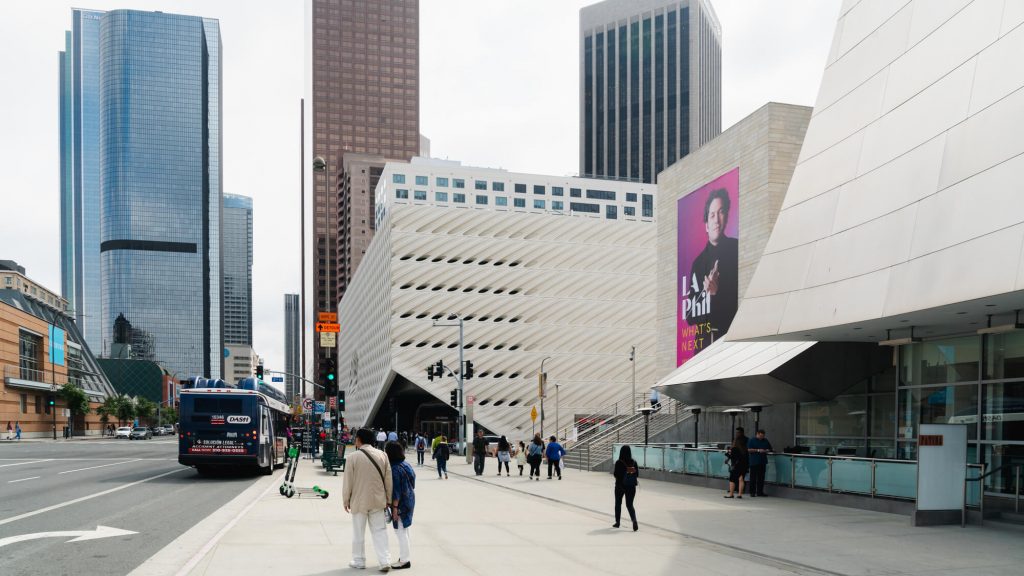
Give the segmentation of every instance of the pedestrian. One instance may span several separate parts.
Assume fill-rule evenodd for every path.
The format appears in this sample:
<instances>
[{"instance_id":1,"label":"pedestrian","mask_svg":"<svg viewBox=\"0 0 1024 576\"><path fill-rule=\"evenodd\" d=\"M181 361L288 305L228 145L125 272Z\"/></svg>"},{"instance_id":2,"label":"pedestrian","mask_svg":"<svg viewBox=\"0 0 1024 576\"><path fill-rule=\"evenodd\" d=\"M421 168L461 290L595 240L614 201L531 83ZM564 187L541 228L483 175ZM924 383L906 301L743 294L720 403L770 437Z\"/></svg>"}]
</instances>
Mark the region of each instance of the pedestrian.
<instances>
[{"instance_id":1,"label":"pedestrian","mask_svg":"<svg viewBox=\"0 0 1024 576\"><path fill-rule=\"evenodd\" d=\"M626 507L632 521L633 530L638 531L638 524L634 507L634 501L638 484L638 473L639 467L636 461L632 458L630 446L624 445L620 449L618 458L615 463L613 472L615 480L614 492L615 496L615 504L614 508L615 518L614 528L618 528L620 524L622 500L625 496Z\"/></svg>"},{"instance_id":2,"label":"pedestrian","mask_svg":"<svg viewBox=\"0 0 1024 576\"><path fill-rule=\"evenodd\" d=\"M557 442L556 436L552 435L549 439L545 454L548 464L548 479L552 479L552 469L556 470L559 480L562 480L561 459L565 452L561 444Z\"/></svg>"},{"instance_id":3,"label":"pedestrian","mask_svg":"<svg viewBox=\"0 0 1024 576\"><path fill-rule=\"evenodd\" d=\"M652 410L656 410L660 408L660 394L657 388L651 388L650 401Z\"/></svg>"},{"instance_id":4,"label":"pedestrian","mask_svg":"<svg viewBox=\"0 0 1024 576\"><path fill-rule=\"evenodd\" d=\"M397 432L395 431L391 431L387 433L387 442L398 442L399 438Z\"/></svg>"},{"instance_id":5,"label":"pedestrian","mask_svg":"<svg viewBox=\"0 0 1024 576\"><path fill-rule=\"evenodd\" d=\"M749 494L753 497L759 496L763 497L766 495L764 491L764 486L767 463L767 454L773 450L770 442L766 439L766 435L763 429L756 430L755 438L748 440L748 448L750 467L750 473Z\"/></svg>"},{"instance_id":6,"label":"pedestrian","mask_svg":"<svg viewBox=\"0 0 1024 576\"><path fill-rule=\"evenodd\" d=\"M421 466L424 464L425 454L426 449L427 445L426 438L421 434L417 434L415 441L415 447L417 454L417 465Z\"/></svg>"},{"instance_id":7,"label":"pedestrian","mask_svg":"<svg viewBox=\"0 0 1024 576\"><path fill-rule=\"evenodd\" d=\"M444 479L448 479L447 470L447 462L450 456L450 452L446 437L442 436L439 436L440 439L432 453L432 457L437 463L437 472L440 480L443 472Z\"/></svg>"},{"instance_id":8,"label":"pedestrian","mask_svg":"<svg viewBox=\"0 0 1024 576\"><path fill-rule=\"evenodd\" d=\"M477 477L483 475L485 463L487 443L483 436L483 430L478 430L472 444L473 445L474 461L474 470Z\"/></svg>"},{"instance_id":9,"label":"pedestrian","mask_svg":"<svg viewBox=\"0 0 1024 576\"><path fill-rule=\"evenodd\" d=\"M442 441L443 437L442 434L439 433L432 439L430 448L432 455L437 448L437 447Z\"/></svg>"},{"instance_id":10,"label":"pedestrian","mask_svg":"<svg viewBox=\"0 0 1024 576\"><path fill-rule=\"evenodd\" d=\"M506 471L506 477L510 476L509 464L511 459L511 446L506 437L507 436L502 435L497 444L497 454L498 476L501 475L502 464L504 464Z\"/></svg>"},{"instance_id":11,"label":"pedestrian","mask_svg":"<svg viewBox=\"0 0 1024 576\"><path fill-rule=\"evenodd\" d=\"M387 434L383 429L379 429L376 435L376 440L378 449L383 450L387 439Z\"/></svg>"},{"instance_id":12,"label":"pedestrian","mask_svg":"<svg viewBox=\"0 0 1024 576\"><path fill-rule=\"evenodd\" d=\"M404 569L411 568L410 531L415 503L415 472L409 463L405 461L405 450L400 442L389 442L386 446L386 452L391 465L391 470L393 482L392 499L392 522L395 529L399 545L399 555L398 562L391 565L391 569Z\"/></svg>"},{"instance_id":13,"label":"pedestrian","mask_svg":"<svg viewBox=\"0 0 1024 576\"><path fill-rule=\"evenodd\" d=\"M400 443L403 449L406 450L408 446L409 442L409 435L408 431L403 431L400 436Z\"/></svg>"},{"instance_id":14,"label":"pedestrian","mask_svg":"<svg viewBox=\"0 0 1024 576\"><path fill-rule=\"evenodd\" d=\"M535 474L538 482L540 478L540 467L543 456L544 449L543 442L539 434L536 433L528 448L528 455L527 460L530 465L530 480L534 479Z\"/></svg>"},{"instance_id":15,"label":"pedestrian","mask_svg":"<svg viewBox=\"0 0 1024 576\"><path fill-rule=\"evenodd\" d=\"M387 532L387 515L392 503L392 471L386 454L373 447L375 437L370 429L360 429L356 436L355 443L356 453L347 457L343 485L343 502L345 510L352 515L353 528L352 559L348 566L359 569L365 568L365 533L368 524L381 572L386 572L391 568Z\"/></svg>"},{"instance_id":16,"label":"pedestrian","mask_svg":"<svg viewBox=\"0 0 1024 576\"><path fill-rule=\"evenodd\" d=\"M15 440L20 442L22 433L22 429L20 426L20 422L16 422L15 427Z\"/></svg>"},{"instance_id":17,"label":"pedestrian","mask_svg":"<svg viewBox=\"0 0 1024 576\"><path fill-rule=\"evenodd\" d=\"M522 476L524 468L526 461L526 447L524 442L520 441L517 448L515 455L519 472L519 476Z\"/></svg>"},{"instance_id":18,"label":"pedestrian","mask_svg":"<svg viewBox=\"0 0 1024 576\"><path fill-rule=\"evenodd\" d=\"M320 433L319 432L318 427L313 427L315 428L311 431L312 439L311 438L312 446L312 453L311 458L315 458L319 450Z\"/></svg>"},{"instance_id":19,"label":"pedestrian","mask_svg":"<svg viewBox=\"0 0 1024 576\"><path fill-rule=\"evenodd\" d=\"M743 432L742 428L738 428L736 436L731 446L726 454L730 469L728 494L723 497L728 498L737 498L742 499L742 495L744 491L744 479L749 467L749 455L747 449L747 440Z\"/></svg>"},{"instance_id":20,"label":"pedestrian","mask_svg":"<svg viewBox=\"0 0 1024 576\"><path fill-rule=\"evenodd\" d=\"M7 440L10 441L13 439L13 427L11 421L8 421L7 428Z\"/></svg>"}]
</instances>

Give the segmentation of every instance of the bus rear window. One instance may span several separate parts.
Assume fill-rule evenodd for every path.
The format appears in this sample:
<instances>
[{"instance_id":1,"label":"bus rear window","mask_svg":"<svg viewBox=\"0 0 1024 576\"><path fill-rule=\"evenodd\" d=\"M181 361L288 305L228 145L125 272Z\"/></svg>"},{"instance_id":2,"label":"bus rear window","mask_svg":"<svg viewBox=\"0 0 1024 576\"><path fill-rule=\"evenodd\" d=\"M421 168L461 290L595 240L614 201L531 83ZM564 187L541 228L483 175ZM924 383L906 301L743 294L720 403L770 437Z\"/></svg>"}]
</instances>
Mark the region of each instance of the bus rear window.
<instances>
[{"instance_id":1,"label":"bus rear window","mask_svg":"<svg viewBox=\"0 0 1024 576\"><path fill-rule=\"evenodd\" d=\"M242 413L242 398L195 398L192 412L199 413L217 414L221 413L228 414L234 413L235 414Z\"/></svg>"}]
</instances>

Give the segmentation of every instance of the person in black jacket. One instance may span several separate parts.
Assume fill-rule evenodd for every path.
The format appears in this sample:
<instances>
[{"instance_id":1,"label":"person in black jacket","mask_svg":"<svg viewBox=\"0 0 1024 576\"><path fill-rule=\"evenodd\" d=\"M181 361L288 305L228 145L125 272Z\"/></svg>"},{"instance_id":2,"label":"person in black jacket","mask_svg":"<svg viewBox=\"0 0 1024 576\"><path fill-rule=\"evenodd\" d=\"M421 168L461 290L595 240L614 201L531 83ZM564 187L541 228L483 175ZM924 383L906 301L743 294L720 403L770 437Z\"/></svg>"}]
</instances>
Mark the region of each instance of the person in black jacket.
<instances>
[{"instance_id":1,"label":"person in black jacket","mask_svg":"<svg viewBox=\"0 0 1024 576\"><path fill-rule=\"evenodd\" d=\"M446 437L441 435L440 441L434 450L432 456L437 463L437 471L439 479L443 478L448 480L447 469L447 462L450 456L450 452Z\"/></svg>"},{"instance_id":2,"label":"person in black jacket","mask_svg":"<svg viewBox=\"0 0 1024 576\"><path fill-rule=\"evenodd\" d=\"M638 524L634 507L634 500L638 483L638 465L631 455L631 448L627 445L620 448L619 456L614 466L615 488L615 521L613 528L620 527L621 508L623 497L625 497L626 507L632 521L633 530L638 531Z\"/></svg>"},{"instance_id":3,"label":"person in black jacket","mask_svg":"<svg viewBox=\"0 0 1024 576\"><path fill-rule=\"evenodd\" d=\"M743 433L742 428L738 428L736 436L726 455L730 468L728 494L723 497L728 498L742 498L745 483L744 479L749 467L749 456L747 444L747 438Z\"/></svg>"}]
</instances>

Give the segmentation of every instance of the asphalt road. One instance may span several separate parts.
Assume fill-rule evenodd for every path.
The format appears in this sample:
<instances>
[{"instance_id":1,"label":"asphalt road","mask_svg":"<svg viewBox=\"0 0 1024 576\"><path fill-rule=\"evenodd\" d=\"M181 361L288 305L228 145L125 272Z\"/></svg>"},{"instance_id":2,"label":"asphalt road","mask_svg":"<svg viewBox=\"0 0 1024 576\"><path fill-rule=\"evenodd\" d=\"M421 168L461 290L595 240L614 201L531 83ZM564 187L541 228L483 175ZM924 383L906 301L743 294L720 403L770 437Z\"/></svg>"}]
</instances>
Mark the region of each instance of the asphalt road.
<instances>
[{"instance_id":1,"label":"asphalt road","mask_svg":"<svg viewBox=\"0 0 1024 576\"><path fill-rule=\"evenodd\" d=\"M202 478L193 469L178 465L175 437L156 437L148 441L92 440L17 443L0 441L0 572L5 576L64 575L124 575L259 479L251 472ZM38 536L46 532L95 531L98 525L136 533L71 542L78 535Z\"/></svg>"}]
</instances>

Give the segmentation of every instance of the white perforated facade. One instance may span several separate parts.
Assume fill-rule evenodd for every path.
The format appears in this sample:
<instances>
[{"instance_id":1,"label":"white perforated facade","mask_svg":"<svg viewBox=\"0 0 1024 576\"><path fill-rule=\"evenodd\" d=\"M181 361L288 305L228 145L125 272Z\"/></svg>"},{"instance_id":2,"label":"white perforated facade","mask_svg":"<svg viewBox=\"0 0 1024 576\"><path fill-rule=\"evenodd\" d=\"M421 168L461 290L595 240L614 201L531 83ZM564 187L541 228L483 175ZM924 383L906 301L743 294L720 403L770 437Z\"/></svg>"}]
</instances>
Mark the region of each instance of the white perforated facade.
<instances>
[{"instance_id":1,"label":"white perforated facade","mask_svg":"<svg viewBox=\"0 0 1024 576\"><path fill-rule=\"evenodd\" d=\"M560 428L570 427L572 415L585 415L628 396L631 385L630 346L638 346L637 387L648 386L655 380L655 227L652 221L579 217L542 212L522 212L393 201L394 185L390 176L399 171L414 177L407 164L389 164L377 192L378 230L339 308L338 374L346 396L346 423L361 426L372 422L393 384L411 385L427 393L431 400L447 405L454 379L427 380L426 367L440 359L453 368L458 366L458 328L433 327L432 321L457 312L465 321L465 359L473 361L476 375L466 383L466 394L476 397L475 421L496 432L522 437L531 431L530 411L538 402L537 373L545 356L550 394L545 403L546 431L555 429L555 384L559 385ZM655 186L572 179L585 188L654 194ZM523 175L506 175L513 184ZM451 170L477 170L452 166Z\"/></svg>"}]
</instances>

